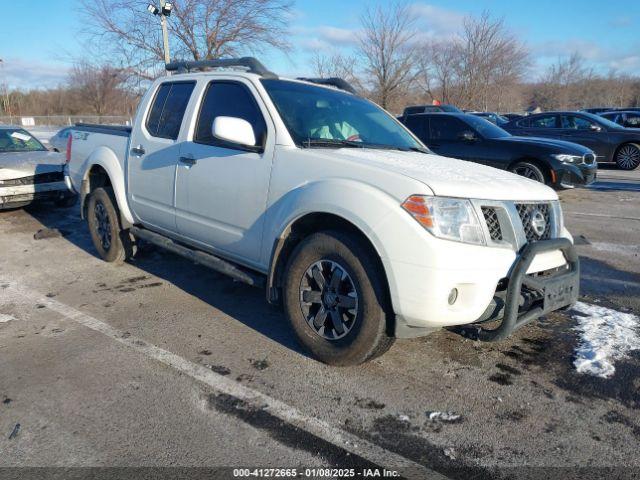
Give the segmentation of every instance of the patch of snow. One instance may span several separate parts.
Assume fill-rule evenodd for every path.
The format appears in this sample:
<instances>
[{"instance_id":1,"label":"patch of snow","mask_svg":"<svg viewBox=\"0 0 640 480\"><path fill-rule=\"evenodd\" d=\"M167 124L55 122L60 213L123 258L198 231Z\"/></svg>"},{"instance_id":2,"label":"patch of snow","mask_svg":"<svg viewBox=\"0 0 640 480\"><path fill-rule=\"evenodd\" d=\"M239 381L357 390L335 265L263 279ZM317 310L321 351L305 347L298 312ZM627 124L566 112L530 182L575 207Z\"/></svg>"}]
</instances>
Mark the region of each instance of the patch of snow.
<instances>
[{"instance_id":1,"label":"patch of snow","mask_svg":"<svg viewBox=\"0 0 640 480\"><path fill-rule=\"evenodd\" d=\"M434 411L432 412L427 412L427 415L430 421L454 422L460 420L461 416L452 412L446 412Z\"/></svg>"},{"instance_id":2,"label":"patch of snow","mask_svg":"<svg viewBox=\"0 0 640 480\"><path fill-rule=\"evenodd\" d=\"M406 415L401 415L403 414L399 415L398 419L403 422L409 422L410 420L410 418Z\"/></svg>"},{"instance_id":3,"label":"patch of snow","mask_svg":"<svg viewBox=\"0 0 640 480\"><path fill-rule=\"evenodd\" d=\"M452 460L456 460L457 457L455 449L452 447L448 447L443 450L444 455L448 458Z\"/></svg>"},{"instance_id":4,"label":"patch of snow","mask_svg":"<svg viewBox=\"0 0 640 480\"><path fill-rule=\"evenodd\" d=\"M13 316L5 314L0 314L0 323L8 323L6 322L17 320Z\"/></svg>"},{"instance_id":5,"label":"patch of snow","mask_svg":"<svg viewBox=\"0 0 640 480\"><path fill-rule=\"evenodd\" d=\"M604 378L609 378L615 374L614 362L626 358L629 352L640 349L640 318L632 313L626 313L601 306L577 302L571 310L571 316L579 323L575 328L580 334L580 343L576 348L574 366L579 373L592 375Z\"/></svg>"}]
</instances>

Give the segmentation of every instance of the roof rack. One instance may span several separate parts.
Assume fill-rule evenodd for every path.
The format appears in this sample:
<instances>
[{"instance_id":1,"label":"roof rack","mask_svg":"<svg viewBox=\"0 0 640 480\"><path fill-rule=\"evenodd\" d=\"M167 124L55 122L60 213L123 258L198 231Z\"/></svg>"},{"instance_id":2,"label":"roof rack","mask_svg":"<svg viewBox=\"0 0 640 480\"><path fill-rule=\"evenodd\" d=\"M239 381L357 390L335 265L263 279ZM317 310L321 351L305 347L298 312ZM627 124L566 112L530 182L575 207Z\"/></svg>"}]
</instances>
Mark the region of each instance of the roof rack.
<instances>
[{"instance_id":1,"label":"roof rack","mask_svg":"<svg viewBox=\"0 0 640 480\"><path fill-rule=\"evenodd\" d=\"M210 68L244 67L248 72L257 74L265 78L278 79L277 75L270 71L261 63L256 59L252 57L243 57L241 58L219 59L196 61L178 61L169 63L165 65L166 71L176 71L179 73L187 73L193 70L202 70Z\"/></svg>"},{"instance_id":2,"label":"roof rack","mask_svg":"<svg viewBox=\"0 0 640 480\"><path fill-rule=\"evenodd\" d=\"M357 94L356 90L354 89L352 85L343 79L338 77L324 78L313 78L299 77L298 80L300 80L318 84L332 86L339 89L346 91L353 94Z\"/></svg>"}]
</instances>

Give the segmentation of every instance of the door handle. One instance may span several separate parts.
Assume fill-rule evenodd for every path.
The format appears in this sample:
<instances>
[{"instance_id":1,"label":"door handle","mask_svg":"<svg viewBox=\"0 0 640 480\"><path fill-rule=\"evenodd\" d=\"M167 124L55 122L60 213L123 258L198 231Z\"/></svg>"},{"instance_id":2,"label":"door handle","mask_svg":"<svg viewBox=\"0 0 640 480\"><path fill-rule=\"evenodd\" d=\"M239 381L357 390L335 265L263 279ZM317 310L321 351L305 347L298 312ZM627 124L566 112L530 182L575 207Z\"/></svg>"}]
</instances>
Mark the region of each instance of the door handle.
<instances>
[{"instance_id":1,"label":"door handle","mask_svg":"<svg viewBox=\"0 0 640 480\"><path fill-rule=\"evenodd\" d=\"M142 145L138 145L138 146L131 148L131 154L132 154L139 157L145 155L146 152L143 146Z\"/></svg>"},{"instance_id":2,"label":"door handle","mask_svg":"<svg viewBox=\"0 0 640 480\"><path fill-rule=\"evenodd\" d=\"M188 166L192 166L196 164L197 162L197 160L195 158L186 156L180 156L179 159L180 163L181 163Z\"/></svg>"}]
</instances>

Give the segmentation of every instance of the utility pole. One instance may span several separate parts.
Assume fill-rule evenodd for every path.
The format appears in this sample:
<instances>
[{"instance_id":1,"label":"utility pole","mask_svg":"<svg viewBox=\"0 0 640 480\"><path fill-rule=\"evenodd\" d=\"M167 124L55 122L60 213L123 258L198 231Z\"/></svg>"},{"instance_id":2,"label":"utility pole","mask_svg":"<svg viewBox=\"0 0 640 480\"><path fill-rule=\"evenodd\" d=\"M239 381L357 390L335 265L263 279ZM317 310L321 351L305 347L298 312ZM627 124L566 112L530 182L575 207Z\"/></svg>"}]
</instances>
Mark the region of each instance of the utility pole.
<instances>
[{"instance_id":1,"label":"utility pole","mask_svg":"<svg viewBox=\"0 0 640 480\"><path fill-rule=\"evenodd\" d=\"M156 16L159 16L161 24L163 40L164 58L165 64L170 63L170 56L168 32L167 23L167 19L171 14L173 7L173 5L166 0L160 0L160 9L154 4L149 4L147 8L149 12Z\"/></svg>"}]
</instances>

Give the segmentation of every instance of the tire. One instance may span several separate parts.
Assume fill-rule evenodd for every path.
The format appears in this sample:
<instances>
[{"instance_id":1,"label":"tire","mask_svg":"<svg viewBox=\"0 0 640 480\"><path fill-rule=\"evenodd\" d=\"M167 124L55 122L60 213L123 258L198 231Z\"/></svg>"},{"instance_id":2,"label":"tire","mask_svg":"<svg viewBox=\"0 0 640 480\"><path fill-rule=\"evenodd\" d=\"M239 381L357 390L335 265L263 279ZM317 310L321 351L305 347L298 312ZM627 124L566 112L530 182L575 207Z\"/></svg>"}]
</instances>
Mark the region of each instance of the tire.
<instances>
[{"instance_id":1,"label":"tire","mask_svg":"<svg viewBox=\"0 0 640 480\"><path fill-rule=\"evenodd\" d=\"M374 257L353 234L330 231L314 233L303 240L295 249L290 258L284 274L284 308L286 316L300 344L315 358L324 363L337 366L357 365L382 355L393 345L395 339L387 335L388 304L384 277ZM322 289L318 278L318 274L325 285Z\"/></svg>"},{"instance_id":2,"label":"tire","mask_svg":"<svg viewBox=\"0 0 640 480\"><path fill-rule=\"evenodd\" d=\"M56 207L61 208L70 208L76 205L77 201L77 195L70 195L72 196L67 196L57 200L55 202Z\"/></svg>"},{"instance_id":3,"label":"tire","mask_svg":"<svg viewBox=\"0 0 640 480\"><path fill-rule=\"evenodd\" d=\"M546 175L536 164L529 162L523 161L515 164L511 167L510 171L516 174L539 182L545 184L547 183Z\"/></svg>"},{"instance_id":4,"label":"tire","mask_svg":"<svg viewBox=\"0 0 640 480\"><path fill-rule=\"evenodd\" d=\"M625 170L635 170L640 164L640 145L631 143L620 146L616 152L615 159L616 164L620 169Z\"/></svg>"},{"instance_id":5,"label":"tire","mask_svg":"<svg viewBox=\"0 0 640 480\"><path fill-rule=\"evenodd\" d=\"M113 191L110 187L98 188L91 192L87 204L87 220L93 244L103 261L120 263L133 256L134 246L129 233L121 228L119 216L119 212Z\"/></svg>"}]
</instances>

